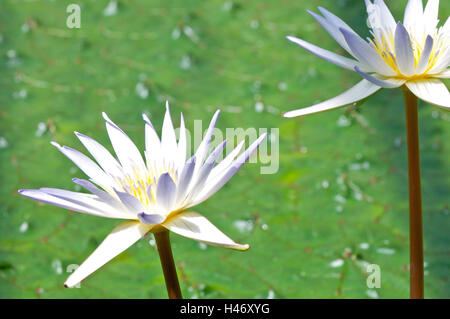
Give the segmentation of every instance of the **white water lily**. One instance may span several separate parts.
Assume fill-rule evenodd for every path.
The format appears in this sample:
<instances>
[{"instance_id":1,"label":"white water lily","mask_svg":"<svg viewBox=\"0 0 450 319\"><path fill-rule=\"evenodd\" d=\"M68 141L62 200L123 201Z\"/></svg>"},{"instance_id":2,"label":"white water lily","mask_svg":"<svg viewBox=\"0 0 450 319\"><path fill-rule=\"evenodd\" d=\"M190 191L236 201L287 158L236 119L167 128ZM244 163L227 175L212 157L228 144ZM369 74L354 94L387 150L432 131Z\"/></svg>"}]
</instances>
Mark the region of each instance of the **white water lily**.
<instances>
[{"instance_id":1,"label":"white water lily","mask_svg":"<svg viewBox=\"0 0 450 319\"><path fill-rule=\"evenodd\" d=\"M147 233L166 229L182 236L212 245L246 251L250 246L236 243L224 234L203 216L187 209L206 200L221 188L240 168L257 148L264 138L265 134L252 143L247 150L239 154L244 144L244 140L219 163L215 165L225 146L226 140L209 153L212 134L219 112L215 113L203 140L193 156L186 161L187 146L184 120L181 113L180 135L177 143L175 132L167 103L167 107L160 140L148 117L144 113L145 127L145 162L136 146L124 132L103 113L106 124L107 131L118 160L98 142L80 133L74 132L96 161L71 148L52 142L61 152L71 160L89 177L90 181L76 178L72 180L92 194L49 188L19 190L20 194L36 200L79 212L108 218L127 219L115 228L100 245L66 281L65 286L72 287L132 245Z\"/></svg>"},{"instance_id":2,"label":"white water lily","mask_svg":"<svg viewBox=\"0 0 450 319\"><path fill-rule=\"evenodd\" d=\"M362 81L343 93L331 99L312 106L287 112L284 117L292 117L321 112L355 103L366 98L382 88L395 88L404 86L420 99L448 110L450 106L450 93L440 78L450 78L450 23L448 18L443 26L438 28L438 12L439 0L429 0L424 10L421 0L409 0L406 7L403 24L395 21L390 11L382 0L365 0L368 14L368 23L371 29L372 38L367 41L363 39L344 22L338 17L323 8L318 8L322 15L308 11L325 29L349 54L352 58L344 57L316 46L296 37L288 36L289 40L299 45L315 55L341 67L355 71L363 77Z\"/></svg>"}]
</instances>

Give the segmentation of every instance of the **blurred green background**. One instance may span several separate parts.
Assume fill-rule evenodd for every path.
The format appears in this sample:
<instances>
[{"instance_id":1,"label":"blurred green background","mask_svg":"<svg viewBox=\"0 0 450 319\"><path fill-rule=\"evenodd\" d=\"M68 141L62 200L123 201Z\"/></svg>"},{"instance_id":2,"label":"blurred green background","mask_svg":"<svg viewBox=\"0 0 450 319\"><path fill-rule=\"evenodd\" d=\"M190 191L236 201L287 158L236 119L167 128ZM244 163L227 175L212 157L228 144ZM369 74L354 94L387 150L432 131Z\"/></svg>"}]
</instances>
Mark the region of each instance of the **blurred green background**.
<instances>
[{"instance_id":1,"label":"blurred green background","mask_svg":"<svg viewBox=\"0 0 450 319\"><path fill-rule=\"evenodd\" d=\"M75 129L96 139L112 151L100 112L105 111L143 149L144 143L144 123L141 118L142 111L150 114L156 129L161 130L165 99L169 99L176 127L181 110L191 131L194 119L209 121L216 108L222 109L217 128L237 127L280 128L280 168L276 175L259 175L260 164L247 164L221 191L196 208L233 239L251 245L251 249L243 253L203 245L176 235L171 235L183 293L186 298L403 298L409 297L408 201L404 111L401 90L382 90L359 107L346 108L298 119L283 119L283 112L333 97L359 81L358 75L325 62L286 40L285 35L294 35L338 53L343 53L339 46L305 10L323 6L341 17L363 36L368 36L364 3L356 0L283 1L235 0L190 1L136 0L125 1L91 0L68 1L24 0L1 0L0 9L0 298L166 298L164 281L156 249L150 243L152 236L143 239L85 280L79 289L63 289L69 265L82 263L119 221L74 213L19 196L17 190L23 188L53 187L76 190L72 178L86 176L48 142L53 140L86 152L73 133ZM419 106L423 193L426 298L450 298L449 259L450 114L421 101ZM366 285L366 266L373 263L381 265L381 289L369 289ZM69 3L81 4L81 29L68 29L66 8ZM406 1L385 1L400 20ZM450 11L450 2L440 1L440 20L445 21Z\"/></svg>"}]
</instances>

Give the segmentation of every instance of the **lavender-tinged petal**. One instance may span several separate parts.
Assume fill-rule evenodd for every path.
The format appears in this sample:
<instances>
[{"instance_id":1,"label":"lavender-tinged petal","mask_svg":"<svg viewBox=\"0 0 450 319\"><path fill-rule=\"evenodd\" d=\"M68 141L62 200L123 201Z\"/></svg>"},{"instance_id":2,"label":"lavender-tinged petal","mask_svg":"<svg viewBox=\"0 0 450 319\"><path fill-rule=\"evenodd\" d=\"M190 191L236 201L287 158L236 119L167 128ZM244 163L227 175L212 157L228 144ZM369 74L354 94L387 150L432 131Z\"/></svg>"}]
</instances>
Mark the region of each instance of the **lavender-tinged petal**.
<instances>
[{"instance_id":1,"label":"lavender-tinged petal","mask_svg":"<svg viewBox=\"0 0 450 319\"><path fill-rule=\"evenodd\" d=\"M117 190L115 190L115 192L119 198L122 204L127 208L129 212L135 215L140 212L144 211L145 209L141 202L135 197L134 196L124 192L121 192Z\"/></svg>"},{"instance_id":2,"label":"lavender-tinged petal","mask_svg":"<svg viewBox=\"0 0 450 319\"><path fill-rule=\"evenodd\" d=\"M405 83L405 80L389 79L387 79L383 80L376 77L367 73L363 72L357 67L355 67L356 72L362 76L362 77L376 85L385 88L395 88L399 87Z\"/></svg>"},{"instance_id":3,"label":"lavender-tinged petal","mask_svg":"<svg viewBox=\"0 0 450 319\"><path fill-rule=\"evenodd\" d=\"M395 53L396 57L397 65L401 73L406 76L412 76L415 71L415 65L413 48L412 47L410 37L408 32L403 25L399 22L396 29L395 34Z\"/></svg>"},{"instance_id":4,"label":"lavender-tinged petal","mask_svg":"<svg viewBox=\"0 0 450 319\"><path fill-rule=\"evenodd\" d=\"M110 187L113 183L112 179L93 161L90 158L78 151L66 146L61 146L55 142L50 142L54 146L67 157L76 165L88 176L98 184L104 187Z\"/></svg>"},{"instance_id":5,"label":"lavender-tinged petal","mask_svg":"<svg viewBox=\"0 0 450 319\"><path fill-rule=\"evenodd\" d=\"M369 71L376 72L383 75L390 76L396 75L395 73L369 44L356 34L348 32L347 30L341 28L340 30L343 34L349 46L359 61L370 67L371 68L363 71Z\"/></svg>"},{"instance_id":6,"label":"lavender-tinged petal","mask_svg":"<svg viewBox=\"0 0 450 319\"><path fill-rule=\"evenodd\" d=\"M329 62L341 67L351 70L357 65L365 69L359 62L339 55L330 51L321 48L305 41L301 39L291 36L285 37L290 41L302 47L311 53Z\"/></svg>"},{"instance_id":7,"label":"lavender-tinged petal","mask_svg":"<svg viewBox=\"0 0 450 319\"><path fill-rule=\"evenodd\" d=\"M243 165L256 150L261 142L263 141L267 134L263 133L257 140L251 144L245 152L240 155L220 177L213 181L207 181L207 184L200 194L195 198L193 198L193 202L187 207L191 207L196 205L210 197L226 184Z\"/></svg>"},{"instance_id":8,"label":"lavender-tinged petal","mask_svg":"<svg viewBox=\"0 0 450 319\"><path fill-rule=\"evenodd\" d=\"M140 222L146 225L155 225L159 224L164 221L165 218L162 216L158 214L147 214L143 212L142 212L137 215Z\"/></svg>"},{"instance_id":9,"label":"lavender-tinged petal","mask_svg":"<svg viewBox=\"0 0 450 319\"><path fill-rule=\"evenodd\" d=\"M195 156L192 156L186 163L183 169L179 178L177 189L176 201L177 205L183 201L188 191L193 174L195 166L196 160Z\"/></svg>"},{"instance_id":10,"label":"lavender-tinged petal","mask_svg":"<svg viewBox=\"0 0 450 319\"><path fill-rule=\"evenodd\" d=\"M169 174L170 173L163 173L158 179L156 191L156 198L158 206L164 210L164 211L160 213L169 213L173 205L175 199L176 193L176 186Z\"/></svg>"},{"instance_id":11,"label":"lavender-tinged petal","mask_svg":"<svg viewBox=\"0 0 450 319\"><path fill-rule=\"evenodd\" d=\"M421 74L425 72L428 65L430 56L432 51L433 45L434 42L432 37L429 34L426 39L425 45L423 51L422 51L420 59L415 69L415 73L417 74Z\"/></svg>"},{"instance_id":12,"label":"lavender-tinged petal","mask_svg":"<svg viewBox=\"0 0 450 319\"><path fill-rule=\"evenodd\" d=\"M75 134L90 153L101 167L102 167L104 171L114 176L123 176L120 164L117 161L110 153L108 150L99 143L93 139L85 135L75 131Z\"/></svg>"}]
</instances>

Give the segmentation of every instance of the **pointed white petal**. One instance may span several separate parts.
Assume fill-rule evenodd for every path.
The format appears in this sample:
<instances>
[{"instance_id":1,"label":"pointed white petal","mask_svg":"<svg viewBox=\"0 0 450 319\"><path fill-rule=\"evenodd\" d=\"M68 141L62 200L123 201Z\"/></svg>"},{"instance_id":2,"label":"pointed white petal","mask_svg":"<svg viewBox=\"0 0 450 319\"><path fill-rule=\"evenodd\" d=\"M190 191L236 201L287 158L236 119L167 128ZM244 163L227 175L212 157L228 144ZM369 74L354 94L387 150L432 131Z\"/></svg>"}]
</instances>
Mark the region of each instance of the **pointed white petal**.
<instances>
[{"instance_id":1,"label":"pointed white petal","mask_svg":"<svg viewBox=\"0 0 450 319\"><path fill-rule=\"evenodd\" d=\"M384 30L389 30L394 31L396 26L395 20L392 15L390 11L386 5L383 0L375 0L373 5L370 1L366 0L366 4L368 15L369 20L372 28L380 28Z\"/></svg>"},{"instance_id":2,"label":"pointed white petal","mask_svg":"<svg viewBox=\"0 0 450 319\"><path fill-rule=\"evenodd\" d=\"M315 105L308 107L296 110L290 111L284 114L284 117L293 117L316 113L322 112L341 107L360 101L373 94L382 88L364 79L353 87L341 94L333 98Z\"/></svg>"},{"instance_id":3,"label":"pointed white petal","mask_svg":"<svg viewBox=\"0 0 450 319\"><path fill-rule=\"evenodd\" d=\"M422 0L409 0L405 9L404 20L404 24L406 27L410 27L419 24L423 24L423 9Z\"/></svg>"},{"instance_id":4,"label":"pointed white petal","mask_svg":"<svg viewBox=\"0 0 450 319\"><path fill-rule=\"evenodd\" d=\"M145 126L145 145L146 149L145 153L148 165L151 166L155 162L159 161L160 157L161 149L161 143L159 138L150 120L146 114L142 114L143 118L146 123Z\"/></svg>"},{"instance_id":5,"label":"pointed white petal","mask_svg":"<svg viewBox=\"0 0 450 319\"><path fill-rule=\"evenodd\" d=\"M178 158L177 163L178 161L177 169L180 173L183 168L185 164L186 160L186 152L187 154L186 145L186 131L184 119L183 115L181 112L179 139L177 149L177 156Z\"/></svg>"},{"instance_id":6,"label":"pointed white petal","mask_svg":"<svg viewBox=\"0 0 450 319\"><path fill-rule=\"evenodd\" d=\"M217 119L220 113L220 110L217 110L214 114L206 133L195 154L196 160L196 165L194 171L194 175L195 177L198 173L203 164L207 154L209 150L209 147L212 136Z\"/></svg>"},{"instance_id":7,"label":"pointed white petal","mask_svg":"<svg viewBox=\"0 0 450 319\"><path fill-rule=\"evenodd\" d=\"M245 152L240 155L237 159L233 161L231 165L219 175L213 179L211 177L207 180L206 184L203 189L196 198L193 198L192 202L186 207L191 207L196 205L204 201L210 197L214 194L228 182L234 175L245 163L256 150L267 134L265 132L255 141L251 144Z\"/></svg>"},{"instance_id":8,"label":"pointed white petal","mask_svg":"<svg viewBox=\"0 0 450 319\"><path fill-rule=\"evenodd\" d=\"M145 225L139 222L131 221L127 221L120 224L115 228L113 230L90 256L69 276L65 283L65 287L73 287L95 271L131 246L146 234L151 228L151 226Z\"/></svg>"},{"instance_id":9,"label":"pointed white petal","mask_svg":"<svg viewBox=\"0 0 450 319\"><path fill-rule=\"evenodd\" d=\"M102 201L114 207L118 210L123 210L124 208L122 204L114 197L110 194L104 191L99 189L93 184L90 181L82 179L77 178L73 178L72 181L77 184L89 191L95 195Z\"/></svg>"},{"instance_id":10,"label":"pointed white petal","mask_svg":"<svg viewBox=\"0 0 450 319\"><path fill-rule=\"evenodd\" d=\"M85 195L85 197L75 199L72 197L56 196L47 190L24 189L26 190L20 190L19 193L24 196L43 202L60 207L73 211L102 217L126 219L131 218L128 214L110 207L103 203L94 199L87 194L80 193L80 196Z\"/></svg>"},{"instance_id":11,"label":"pointed white petal","mask_svg":"<svg viewBox=\"0 0 450 319\"><path fill-rule=\"evenodd\" d=\"M291 36L285 37L290 41L302 47L313 54L329 62L341 67L351 70L353 70L356 65L362 67L359 62L339 55L330 51L323 49L305 41L301 39Z\"/></svg>"},{"instance_id":12,"label":"pointed white petal","mask_svg":"<svg viewBox=\"0 0 450 319\"><path fill-rule=\"evenodd\" d=\"M386 64L386 63L371 46L358 35L354 33L349 32L345 29L340 29L350 48L359 61L370 67L370 70L365 70L361 68L360 69L367 72L368 71L375 72L379 74L387 76L391 76L395 75L394 70Z\"/></svg>"},{"instance_id":13,"label":"pointed white petal","mask_svg":"<svg viewBox=\"0 0 450 319\"><path fill-rule=\"evenodd\" d=\"M342 34L339 30L339 27L343 27L342 24L337 23L333 23L333 21L336 22L335 19L331 18L332 20L330 21L327 19L309 10L307 10L308 13L313 16L313 17L317 22L321 24L324 29L343 47L349 54L353 54L349 47L348 46ZM324 9L320 7L319 6L319 10L323 10L328 13L333 17L338 18ZM346 26L350 29L349 30L353 31L350 27ZM338 19L342 22L343 24L342 20ZM338 24L339 26L335 25Z\"/></svg>"},{"instance_id":14,"label":"pointed white petal","mask_svg":"<svg viewBox=\"0 0 450 319\"><path fill-rule=\"evenodd\" d=\"M417 74L421 74L425 72L428 64L429 62L430 55L432 51L433 45L433 39L429 34L426 39L425 45L423 51L422 51L420 59L416 67L415 73Z\"/></svg>"},{"instance_id":15,"label":"pointed white petal","mask_svg":"<svg viewBox=\"0 0 450 319\"><path fill-rule=\"evenodd\" d=\"M214 181L220 174L224 172L224 170L228 169L229 167L232 163L241 150L245 143L245 140L242 140L237 146L237 147L232 150L226 157L225 159L224 159L216 166L212 170L209 178Z\"/></svg>"},{"instance_id":16,"label":"pointed white petal","mask_svg":"<svg viewBox=\"0 0 450 319\"><path fill-rule=\"evenodd\" d=\"M130 214L136 217L138 213L146 211L145 210L145 209L141 202L135 197L127 193L115 190L115 192L119 198L121 202L126 208Z\"/></svg>"},{"instance_id":17,"label":"pointed white petal","mask_svg":"<svg viewBox=\"0 0 450 319\"><path fill-rule=\"evenodd\" d=\"M161 225L173 232L185 237L199 241L210 245L239 250L246 250L250 247L247 245L237 244L223 233L208 220L203 216L195 212L188 211L178 214Z\"/></svg>"},{"instance_id":18,"label":"pointed white petal","mask_svg":"<svg viewBox=\"0 0 450 319\"><path fill-rule=\"evenodd\" d=\"M412 47L410 37L408 32L403 25L399 22L396 29L395 34L395 48L396 62L399 69L402 74L408 77L413 75L415 71L415 65L413 48Z\"/></svg>"},{"instance_id":19,"label":"pointed white petal","mask_svg":"<svg viewBox=\"0 0 450 319\"><path fill-rule=\"evenodd\" d=\"M173 124L170 113L168 101L166 101L166 111L163 124L161 142L161 146L163 153L164 158L166 162L171 162L175 160L176 156L177 147L175 130L174 129Z\"/></svg>"},{"instance_id":20,"label":"pointed white petal","mask_svg":"<svg viewBox=\"0 0 450 319\"><path fill-rule=\"evenodd\" d=\"M406 85L411 92L419 98L427 102L446 109L450 109L450 94L447 88L444 83L437 79L426 79L428 80L416 81L410 81L406 82Z\"/></svg>"},{"instance_id":21,"label":"pointed white petal","mask_svg":"<svg viewBox=\"0 0 450 319\"><path fill-rule=\"evenodd\" d=\"M136 169L143 170L145 167L142 157L139 151L135 145L127 135L113 122L109 119L106 113L102 113L104 118L106 121L106 126L110 140L112 144L118 158L124 169L130 174L134 173Z\"/></svg>"},{"instance_id":22,"label":"pointed white petal","mask_svg":"<svg viewBox=\"0 0 450 319\"><path fill-rule=\"evenodd\" d=\"M425 32L428 36L435 29L438 23L438 14L439 0L428 0L427 4L425 8L423 16L425 28Z\"/></svg>"},{"instance_id":23,"label":"pointed white petal","mask_svg":"<svg viewBox=\"0 0 450 319\"><path fill-rule=\"evenodd\" d=\"M195 156L192 156L186 163L182 171L178 181L177 187L176 204L177 206L181 204L184 200L187 194L192 178L195 166L195 162L196 162Z\"/></svg>"},{"instance_id":24,"label":"pointed white petal","mask_svg":"<svg viewBox=\"0 0 450 319\"><path fill-rule=\"evenodd\" d=\"M193 182L192 187L191 187L186 201L193 199L202 191L205 184L211 171L215 164L217 159L222 152L228 140L225 140L217 146L207 159Z\"/></svg>"},{"instance_id":25,"label":"pointed white petal","mask_svg":"<svg viewBox=\"0 0 450 319\"><path fill-rule=\"evenodd\" d=\"M373 75L363 72L357 67L355 67L356 72L362 76L362 77L376 85L385 88L395 88L399 87L404 84L406 80L391 78L382 78L379 76Z\"/></svg>"},{"instance_id":26,"label":"pointed white petal","mask_svg":"<svg viewBox=\"0 0 450 319\"><path fill-rule=\"evenodd\" d=\"M96 163L86 156L80 152L69 147L65 146L61 147L58 143L54 142L50 143L57 148L61 152L71 160L76 165L88 176L96 183L103 187L108 188L115 184L114 183L110 176L107 175Z\"/></svg>"},{"instance_id":27,"label":"pointed white petal","mask_svg":"<svg viewBox=\"0 0 450 319\"><path fill-rule=\"evenodd\" d=\"M113 176L117 176L121 177L123 175L120 164L117 161L110 153L108 150L99 143L93 139L85 135L78 132L75 132L76 135L86 148L91 154L97 162L103 169L106 172L113 175Z\"/></svg>"}]
</instances>

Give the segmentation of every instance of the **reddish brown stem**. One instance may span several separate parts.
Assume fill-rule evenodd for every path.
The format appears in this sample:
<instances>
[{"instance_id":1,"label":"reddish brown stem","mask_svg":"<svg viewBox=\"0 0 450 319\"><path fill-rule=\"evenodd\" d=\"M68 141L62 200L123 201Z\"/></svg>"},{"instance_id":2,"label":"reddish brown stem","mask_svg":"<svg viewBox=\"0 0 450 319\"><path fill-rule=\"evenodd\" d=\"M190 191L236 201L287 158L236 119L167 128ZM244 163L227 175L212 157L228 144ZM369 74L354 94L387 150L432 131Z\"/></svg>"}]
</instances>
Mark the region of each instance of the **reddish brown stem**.
<instances>
[{"instance_id":1,"label":"reddish brown stem","mask_svg":"<svg viewBox=\"0 0 450 319\"><path fill-rule=\"evenodd\" d=\"M410 230L409 234L410 240L410 299L424 299L423 243L422 220L422 209L421 190L420 167L419 144L418 119L418 102L417 97L405 88L404 93L406 116L407 140L408 156L408 167L410 222Z\"/></svg>"},{"instance_id":2,"label":"reddish brown stem","mask_svg":"<svg viewBox=\"0 0 450 319\"><path fill-rule=\"evenodd\" d=\"M182 299L182 296L179 283L175 265L171 249L169 231L167 230L163 230L154 233L158 251L160 258L165 280L167 290L169 299Z\"/></svg>"}]
</instances>

